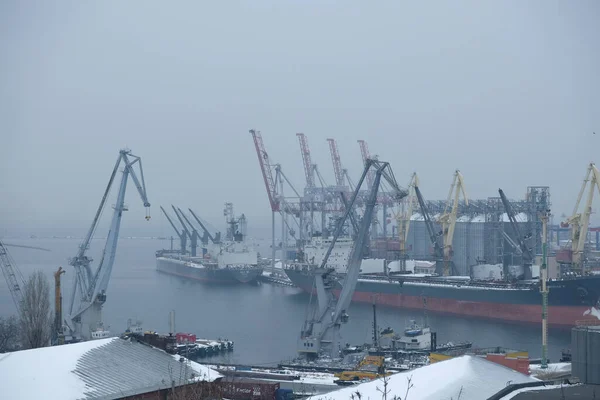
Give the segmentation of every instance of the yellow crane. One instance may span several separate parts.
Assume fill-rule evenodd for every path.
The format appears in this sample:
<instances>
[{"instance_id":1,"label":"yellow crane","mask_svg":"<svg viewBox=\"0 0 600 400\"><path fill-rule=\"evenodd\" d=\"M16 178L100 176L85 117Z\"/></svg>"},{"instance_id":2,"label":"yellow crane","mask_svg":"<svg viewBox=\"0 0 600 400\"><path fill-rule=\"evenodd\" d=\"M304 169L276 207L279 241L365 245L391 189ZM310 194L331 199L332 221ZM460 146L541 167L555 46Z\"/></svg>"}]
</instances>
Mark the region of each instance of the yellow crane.
<instances>
[{"instance_id":1,"label":"yellow crane","mask_svg":"<svg viewBox=\"0 0 600 400\"><path fill-rule=\"evenodd\" d=\"M62 328L62 306L61 283L61 275L66 272L60 266L54 274L55 282L55 319L54 326L55 344L64 344L64 334Z\"/></svg>"},{"instance_id":2,"label":"yellow crane","mask_svg":"<svg viewBox=\"0 0 600 400\"><path fill-rule=\"evenodd\" d=\"M415 186L419 186L419 181L416 172L412 174L412 175L408 185L409 194L401 204L401 208L395 216L397 221L400 250L400 263L401 261L400 270L405 271L406 269L406 244L408 237L409 228L414 205L416 201Z\"/></svg>"},{"instance_id":3,"label":"yellow crane","mask_svg":"<svg viewBox=\"0 0 600 400\"><path fill-rule=\"evenodd\" d=\"M455 227L457 218L460 193L462 193L466 205L468 205L468 199L465 188L463 177L459 170L456 169L453 180L448 196L444 213L438 218L438 222L442 225L444 259L444 276L448 276L450 273L450 266L453 253L452 245Z\"/></svg>"},{"instance_id":4,"label":"yellow crane","mask_svg":"<svg viewBox=\"0 0 600 400\"><path fill-rule=\"evenodd\" d=\"M564 225L571 226L571 247L572 253L571 270L579 273L584 274L583 256L587 239L590 216L592 212L592 205L595 187L600 194L600 172L597 168L594 163L590 163L588 167L586 177L580 190L572 216L568 218ZM579 207L584 193L588 185L588 181L590 186L585 207L582 213L578 212Z\"/></svg>"}]
</instances>

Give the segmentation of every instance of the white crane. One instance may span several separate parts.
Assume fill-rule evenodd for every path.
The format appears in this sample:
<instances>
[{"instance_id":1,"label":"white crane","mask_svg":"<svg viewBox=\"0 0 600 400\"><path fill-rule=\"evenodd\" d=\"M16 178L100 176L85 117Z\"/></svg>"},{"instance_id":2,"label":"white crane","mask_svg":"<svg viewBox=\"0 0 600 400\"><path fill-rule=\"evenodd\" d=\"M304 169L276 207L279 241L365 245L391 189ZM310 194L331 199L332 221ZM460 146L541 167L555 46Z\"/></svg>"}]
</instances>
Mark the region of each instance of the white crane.
<instances>
[{"instance_id":1,"label":"white crane","mask_svg":"<svg viewBox=\"0 0 600 400\"><path fill-rule=\"evenodd\" d=\"M600 194L600 173L594 163L590 163L588 167L586 177L580 190L578 197L572 216L568 218L565 225L572 227L571 232L572 260L571 269L576 272L584 274L583 256L587 237L590 218L592 211L592 206L595 187ZM588 182L590 183L589 191L585 207L582 213L578 212L579 207Z\"/></svg>"},{"instance_id":2,"label":"white crane","mask_svg":"<svg viewBox=\"0 0 600 400\"><path fill-rule=\"evenodd\" d=\"M456 169L453 180L448 196L444 213L438 218L438 223L442 224L443 245L444 259L444 267L443 272L444 276L448 276L450 273L453 251L453 237L457 219L459 199L461 191L466 205L468 205L468 198L465 189L463 177L459 170Z\"/></svg>"},{"instance_id":3,"label":"white crane","mask_svg":"<svg viewBox=\"0 0 600 400\"><path fill-rule=\"evenodd\" d=\"M147 198L142 166L140 157L134 156L129 149L120 150L118 158L92 224L76 256L69 260L69 264L73 266L76 272L70 301L68 326L74 339L79 340L99 339L108 336L108 332L104 330L101 315L102 307L106 300L106 293L115 258L121 221L122 213L128 209L124 202L126 189L130 175L147 210L146 215L146 220L150 220L149 211L150 204ZM123 163L122 178L120 183L111 223L105 246L97 269L93 273L90 265L93 260L86 254L97 226L115 177L121 163ZM139 164L140 179L139 180L132 166ZM75 308L75 295L79 294L79 302Z\"/></svg>"}]
</instances>

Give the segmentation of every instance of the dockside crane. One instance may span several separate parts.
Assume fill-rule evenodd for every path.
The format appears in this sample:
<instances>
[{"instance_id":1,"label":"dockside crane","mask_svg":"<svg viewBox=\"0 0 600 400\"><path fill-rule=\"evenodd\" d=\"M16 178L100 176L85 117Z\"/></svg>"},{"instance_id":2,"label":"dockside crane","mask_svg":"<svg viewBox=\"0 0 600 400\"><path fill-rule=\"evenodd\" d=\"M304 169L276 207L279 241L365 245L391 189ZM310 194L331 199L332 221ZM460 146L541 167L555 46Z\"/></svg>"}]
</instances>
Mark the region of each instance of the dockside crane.
<instances>
[{"instance_id":1,"label":"dockside crane","mask_svg":"<svg viewBox=\"0 0 600 400\"><path fill-rule=\"evenodd\" d=\"M522 257L522 262L524 269L524 279L528 280L532 278L532 265L534 260L534 256L531 248L526 244L526 238L521 233L516 218L516 214L502 189L498 189L499 194L504 207L510 222L511 227L516 238L519 251ZM503 276L508 277L506 269Z\"/></svg>"},{"instance_id":2,"label":"dockside crane","mask_svg":"<svg viewBox=\"0 0 600 400\"><path fill-rule=\"evenodd\" d=\"M406 271L406 260L407 258L406 245L408 238L411 219L416 199L415 187L419 185L418 177L415 171L412 175L408 185L408 195L401 204L402 209L396 214L396 218L398 227L398 231L400 252L400 271Z\"/></svg>"},{"instance_id":3,"label":"dockside crane","mask_svg":"<svg viewBox=\"0 0 600 400\"><path fill-rule=\"evenodd\" d=\"M0 267L6 281L18 314L20 315L22 295L21 286L23 286L25 281L21 273L7 249L5 244L0 239Z\"/></svg>"},{"instance_id":4,"label":"dockside crane","mask_svg":"<svg viewBox=\"0 0 600 400\"><path fill-rule=\"evenodd\" d=\"M588 167L585 179L579 193L575 207L572 216L568 218L566 222L562 224L565 227L571 226L571 270L578 274L586 274L584 262L585 258L585 244L586 246L590 217L592 212L592 208L594 193L594 188L596 188L600 195L600 173L594 163L590 163ZM582 198L588 184L589 181L589 190L586 202L583 210L580 214L579 209Z\"/></svg>"},{"instance_id":5,"label":"dockside crane","mask_svg":"<svg viewBox=\"0 0 600 400\"><path fill-rule=\"evenodd\" d=\"M75 274L69 309L70 322L68 326L75 340L82 339L86 340L103 338L108 336L109 332L104 329L101 312L107 297L107 289L115 259L122 216L123 212L129 210L125 203L125 195L129 176L133 180L146 210L146 221L150 220L149 207L142 166L141 158L132 154L130 150L124 149L119 151L119 155L91 226L75 257L71 258L69 264L75 268ZM92 259L86 255L108 197L109 193L121 164L123 164L122 175L110 227L100 262L94 273L91 267ZM140 179L133 168L138 163ZM75 298L79 293L79 302L75 308Z\"/></svg>"},{"instance_id":6,"label":"dockside crane","mask_svg":"<svg viewBox=\"0 0 600 400\"><path fill-rule=\"evenodd\" d=\"M309 231L307 236L311 236L315 230L314 225L314 211L319 211L321 214L321 230L324 231L326 224L326 191L325 189L326 185L323 178L318 170L317 164L313 164L307 138L304 133L297 133L305 173L306 185L304 192L303 204L308 204L310 212ZM300 225L301 239L305 237L304 227ZM315 176L319 179L321 187L317 187Z\"/></svg>"},{"instance_id":7,"label":"dockside crane","mask_svg":"<svg viewBox=\"0 0 600 400\"><path fill-rule=\"evenodd\" d=\"M347 322L349 317L347 313L358 279L364 248L367 242L382 176L392 187L395 201L401 201L408 193L405 189L400 188L388 163L369 159L366 164L362 175L342 218L342 223L338 224L329 247L320 265L315 271L315 284L317 296L317 303L312 317L305 321L298 344L298 352L309 359L315 358L322 352L329 350L331 357L335 358L338 347L338 338L341 324ZM333 291L335 283L335 269L327 267L328 259L336 243L342 232L343 224L350 214L362 185L368 173L372 168L376 171L363 217L360 223L359 232L355 241L348 261L346 273L342 283L342 288L338 299L336 301Z\"/></svg>"},{"instance_id":8,"label":"dockside crane","mask_svg":"<svg viewBox=\"0 0 600 400\"><path fill-rule=\"evenodd\" d=\"M285 246L287 233L290 233L295 239L295 232L287 221L287 216L291 215L295 224L299 227L301 233L300 241L304 240L302 234L303 230L302 211L300 205L289 201L288 202L283 193L284 181L288 184L299 200L301 197L283 172L280 164L272 164L268 154L265 149L261 133L254 129L248 130L252 135L260 167L271 207L272 215L272 258L271 267L274 272L275 265L275 254L276 250L275 239L275 213L280 213L282 220L282 245ZM282 262L285 262L285 249L282 247ZM274 179L272 169L276 170ZM301 218L300 223L295 217Z\"/></svg>"},{"instance_id":9,"label":"dockside crane","mask_svg":"<svg viewBox=\"0 0 600 400\"><path fill-rule=\"evenodd\" d=\"M182 255L185 255L187 251L187 235L184 228L181 232L179 230L162 206L160 206L160 208L167 219L175 231L178 236L180 240L180 251Z\"/></svg>"},{"instance_id":10,"label":"dockside crane","mask_svg":"<svg viewBox=\"0 0 600 400\"><path fill-rule=\"evenodd\" d=\"M343 169L338 149L336 140L332 138L328 138L327 140L329 144L330 152L333 165L334 173L337 186L341 187L345 186Z\"/></svg>"},{"instance_id":11,"label":"dockside crane","mask_svg":"<svg viewBox=\"0 0 600 400\"><path fill-rule=\"evenodd\" d=\"M439 217L438 221L442 226L442 238L444 258L444 268L443 272L444 276L448 276L450 271L457 272L452 260L453 252L453 239L458 212L459 198L461 193L462 193L465 204L468 205L468 197L466 193L463 177L459 170L456 170L447 199L444 213Z\"/></svg>"},{"instance_id":12,"label":"dockside crane","mask_svg":"<svg viewBox=\"0 0 600 400\"><path fill-rule=\"evenodd\" d=\"M197 245L199 236L197 230L189 222L185 216L180 209L175 207L172 204L172 207L178 219L183 227L185 232L190 239L191 253L192 258L197 256ZM184 219L191 227L192 231L189 230Z\"/></svg>"},{"instance_id":13,"label":"dockside crane","mask_svg":"<svg viewBox=\"0 0 600 400\"><path fill-rule=\"evenodd\" d=\"M436 273L440 276L443 272L443 267L442 263L444 258L443 251L442 247L439 242L439 236L441 236L442 232L436 232L435 228L425 201L417 184L414 187L418 202L420 206L421 214L422 215L430 237L430 240L433 246L433 254L435 258L436 266Z\"/></svg>"}]
</instances>

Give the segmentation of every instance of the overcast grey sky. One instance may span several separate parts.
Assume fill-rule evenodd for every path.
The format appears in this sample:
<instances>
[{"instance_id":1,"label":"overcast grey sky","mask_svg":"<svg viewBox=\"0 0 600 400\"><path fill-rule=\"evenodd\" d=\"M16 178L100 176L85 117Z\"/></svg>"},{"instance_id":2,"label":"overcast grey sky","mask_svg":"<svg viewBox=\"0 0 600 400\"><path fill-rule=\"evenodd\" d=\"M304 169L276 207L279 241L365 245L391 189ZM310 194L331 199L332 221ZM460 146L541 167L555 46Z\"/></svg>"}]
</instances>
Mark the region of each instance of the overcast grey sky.
<instances>
[{"instance_id":1,"label":"overcast grey sky","mask_svg":"<svg viewBox=\"0 0 600 400\"><path fill-rule=\"evenodd\" d=\"M207 219L221 226L223 201L230 201L257 226L268 226L270 211L249 129L260 129L272 161L279 162L298 188L303 186L303 172L296 131L307 134L313 158L328 181L334 182L326 137L337 138L343 163L356 178L361 170L358 138L367 140L372 154L391 162L398 180L405 185L413 171L419 172L423 193L430 199L446 197L454 169L462 169L470 198L494 197L501 186L510 198L523 198L527 185L551 185L554 215L571 212L588 162L596 160L600 136L600 2L596 1L293 1L0 1L0 129L1 235L28 234L83 234L92 218L120 148L127 146L143 159L154 220L143 225L143 208L132 185L127 195L131 210L124 223L123 234L146 232L171 234L158 206L172 204L194 208Z\"/></svg>"}]
</instances>

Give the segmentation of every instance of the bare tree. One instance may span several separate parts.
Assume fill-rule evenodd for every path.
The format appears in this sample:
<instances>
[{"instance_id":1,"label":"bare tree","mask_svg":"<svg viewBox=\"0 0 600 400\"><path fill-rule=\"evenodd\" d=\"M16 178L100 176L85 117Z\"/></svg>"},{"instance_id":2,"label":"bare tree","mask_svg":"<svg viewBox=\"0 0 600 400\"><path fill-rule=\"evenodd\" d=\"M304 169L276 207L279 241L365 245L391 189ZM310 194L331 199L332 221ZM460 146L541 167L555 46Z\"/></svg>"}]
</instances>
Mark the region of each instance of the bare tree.
<instances>
[{"instance_id":1,"label":"bare tree","mask_svg":"<svg viewBox=\"0 0 600 400\"><path fill-rule=\"evenodd\" d=\"M7 318L0 317L0 353L17 350L18 348L18 321L15 316L11 316Z\"/></svg>"},{"instance_id":2,"label":"bare tree","mask_svg":"<svg viewBox=\"0 0 600 400\"><path fill-rule=\"evenodd\" d=\"M40 271L35 271L29 278L25 284L21 304L21 311L20 322L22 346L26 349L44 347L49 345L52 327L52 315L50 307L50 287L46 276Z\"/></svg>"}]
</instances>

